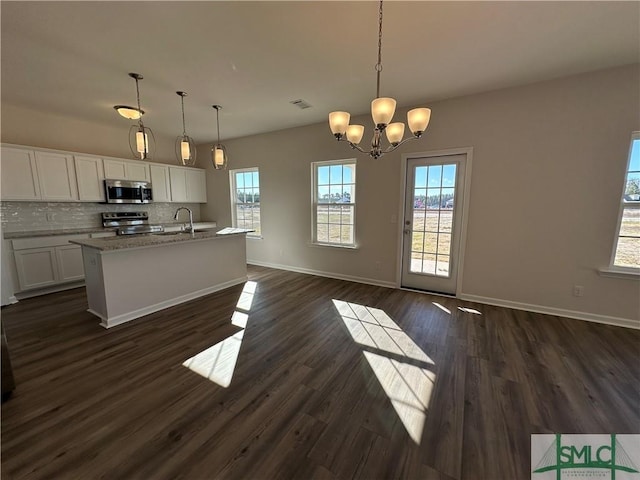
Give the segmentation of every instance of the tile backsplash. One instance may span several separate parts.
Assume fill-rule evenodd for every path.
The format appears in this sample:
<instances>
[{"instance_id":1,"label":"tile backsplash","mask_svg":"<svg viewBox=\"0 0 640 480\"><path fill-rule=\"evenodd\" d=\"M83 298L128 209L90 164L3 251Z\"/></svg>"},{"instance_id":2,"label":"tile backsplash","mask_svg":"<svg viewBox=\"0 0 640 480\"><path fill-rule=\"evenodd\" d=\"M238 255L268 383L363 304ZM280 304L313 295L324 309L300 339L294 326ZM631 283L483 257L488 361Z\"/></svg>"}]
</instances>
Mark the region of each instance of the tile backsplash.
<instances>
[{"instance_id":1,"label":"tile backsplash","mask_svg":"<svg viewBox=\"0 0 640 480\"><path fill-rule=\"evenodd\" d=\"M139 205L106 204L94 203L76 203L20 202L2 201L0 205L0 214L3 232L18 232L38 230L50 230L68 228L86 228L101 227L101 212L146 211L149 215L149 222L153 224L174 222L173 217L178 207L189 207L193 212L194 221L200 221L200 204L158 203ZM188 214L181 212L181 219L186 218Z\"/></svg>"}]
</instances>

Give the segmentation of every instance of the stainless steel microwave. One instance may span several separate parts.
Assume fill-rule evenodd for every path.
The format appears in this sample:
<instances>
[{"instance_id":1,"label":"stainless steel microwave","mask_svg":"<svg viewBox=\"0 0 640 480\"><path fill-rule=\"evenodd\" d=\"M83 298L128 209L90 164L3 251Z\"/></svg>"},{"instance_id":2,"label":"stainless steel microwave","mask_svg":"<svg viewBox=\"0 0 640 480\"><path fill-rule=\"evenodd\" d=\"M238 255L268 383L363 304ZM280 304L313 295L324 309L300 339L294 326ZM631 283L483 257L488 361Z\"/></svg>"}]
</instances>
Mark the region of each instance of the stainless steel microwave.
<instances>
[{"instance_id":1,"label":"stainless steel microwave","mask_svg":"<svg viewBox=\"0 0 640 480\"><path fill-rule=\"evenodd\" d=\"M126 203L141 204L153 202L151 183L144 181L135 181L123 180L105 179L105 185L106 199L107 203Z\"/></svg>"}]
</instances>

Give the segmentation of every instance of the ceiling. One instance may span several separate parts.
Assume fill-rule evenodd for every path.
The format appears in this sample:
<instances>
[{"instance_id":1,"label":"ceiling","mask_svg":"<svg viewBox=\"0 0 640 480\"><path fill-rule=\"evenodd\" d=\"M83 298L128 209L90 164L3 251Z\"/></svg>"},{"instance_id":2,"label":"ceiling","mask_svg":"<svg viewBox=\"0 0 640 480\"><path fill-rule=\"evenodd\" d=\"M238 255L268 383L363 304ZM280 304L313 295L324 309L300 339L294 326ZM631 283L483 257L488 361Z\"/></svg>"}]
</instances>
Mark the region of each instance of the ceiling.
<instances>
[{"instance_id":1,"label":"ceiling","mask_svg":"<svg viewBox=\"0 0 640 480\"><path fill-rule=\"evenodd\" d=\"M185 108L187 131L199 144L216 139L214 104L221 104L220 123L222 140L326 121L329 111L346 110L354 114L366 114L375 95L375 66L377 54L378 6L376 2L301 1L297 2L19 2L1 1L1 102L120 127L126 121L111 108L117 104L135 105L135 81L127 76L128 71L143 74L140 91L145 124L157 133L175 137L182 132L179 90L186 91ZM388 1L384 4L382 96L394 96L400 106L428 106L434 101L632 63L640 62L640 2L420 2ZM313 107L302 110L288 102L301 98Z\"/></svg>"}]
</instances>

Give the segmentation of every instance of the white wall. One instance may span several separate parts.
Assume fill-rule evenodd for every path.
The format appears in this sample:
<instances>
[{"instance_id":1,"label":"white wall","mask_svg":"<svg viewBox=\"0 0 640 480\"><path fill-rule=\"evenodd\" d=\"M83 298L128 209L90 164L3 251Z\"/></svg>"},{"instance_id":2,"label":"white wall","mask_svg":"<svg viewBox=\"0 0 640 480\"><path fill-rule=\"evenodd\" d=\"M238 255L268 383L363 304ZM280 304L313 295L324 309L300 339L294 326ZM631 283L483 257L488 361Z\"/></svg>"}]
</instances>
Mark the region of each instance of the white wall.
<instances>
[{"instance_id":1,"label":"white wall","mask_svg":"<svg viewBox=\"0 0 640 480\"><path fill-rule=\"evenodd\" d=\"M311 246L310 162L354 157L347 145L334 142L326 123L227 141L231 168L260 167L263 240L248 240L248 258L256 262L330 273L339 276L363 278L376 283L391 284L396 282L399 223L391 223L403 200L400 186L401 154L472 146L474 150L466 255L464 264L462 293L491 301L507 302L603 320L638 320L640 312L639 281L598 276L597 269L608 265L614 235L631 131L640 129L640 65L634 65L434 103L431 123L425 139L411 143L377 161L358 155L357 180L357 251ZM219 225L230 224L229 172L215 171L207 164L208 205L202 207L203 219L216 219ZM584 285L584 298L572 296L573 284ZM352 120L367 126L366 139L371 133L369 116ZM198 154L201 163L208 155L208 146L200 146Z\"/></svg>"}]
</instances>

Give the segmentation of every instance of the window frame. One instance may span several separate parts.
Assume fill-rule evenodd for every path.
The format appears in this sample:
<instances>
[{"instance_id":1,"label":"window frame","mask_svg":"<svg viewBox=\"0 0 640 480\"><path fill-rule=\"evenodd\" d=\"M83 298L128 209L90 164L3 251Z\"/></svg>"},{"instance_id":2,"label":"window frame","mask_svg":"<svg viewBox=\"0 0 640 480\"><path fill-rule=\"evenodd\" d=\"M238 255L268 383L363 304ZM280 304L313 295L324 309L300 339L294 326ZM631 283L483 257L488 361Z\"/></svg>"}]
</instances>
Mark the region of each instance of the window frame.
<instances>
[{"instance_id":1,"label":"window frame","mask_svg":"<svg viewBox=\"0 0 640 480\"><path fill-rule=\"evenodd\" d=\"M631 135L628 152L628 156L619 199L620 203L614 239L610 259L609 265L606 269L602 269L600 273L607 274L621 274L625 276L640 277L640 267L632 267L615 265L615 261L619 242L623 216L625 209L640 209L640 201L629 202L624 200L627 182L627 177L630 171L633 146L634 141L640 141L640 131L634 131Z\"/></svg>"},{"instance_id":2,"label":"window frame","mask_svg":"<svg viewBox=\"0 0 640 480\"><path fill-rule=\"evenodd\" d=\"M311 214L312 218L311 227L311 244L315 246L330 247L348 249L358 249L356 233L356 212L357 195L355 195L355 190L357 187L357 158L335 160L319 161L311 163ZM323 204L317 203L318 193L318 171L319 167L332 166L335 165L354 165L354 170L353 174L354 196L356 200L348 203L330 204L332 203ZM353 215L351 224L353 239L353 243L334 243L319 241L317 236L318 230L317 231L318 205L330 205L351 206L353 210Z\"/></svg>"},{"instance_id":3,"label":"window frame","mask_svg":"<svg viewBox=\"0 0 640 480\"><path fill-rule=\"evenodd\" d=\"M259 205L260 211L259 232L250 232L246 234L248 238L256 238L260 239L263 238L262 233L262 217L261 204L262 192L261 192L259 167L246 167L248 168L231 169L229 170L230 192L231 214L232 226L236 228L247 228L238 226L237 215L237 205L246 205L246 202L236 202L236 195L237 187L236 178L236 174L241 173L254 172L258 173L258 188L260 192L260 201L256 203Z\"/></svg>"}]
</instances>

